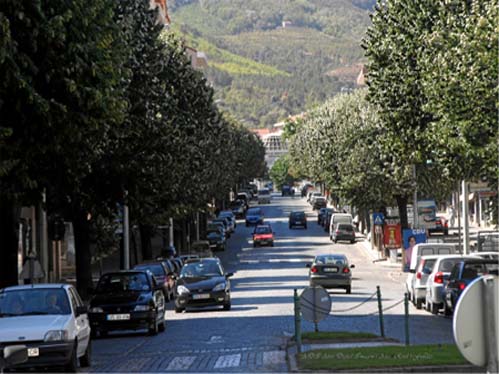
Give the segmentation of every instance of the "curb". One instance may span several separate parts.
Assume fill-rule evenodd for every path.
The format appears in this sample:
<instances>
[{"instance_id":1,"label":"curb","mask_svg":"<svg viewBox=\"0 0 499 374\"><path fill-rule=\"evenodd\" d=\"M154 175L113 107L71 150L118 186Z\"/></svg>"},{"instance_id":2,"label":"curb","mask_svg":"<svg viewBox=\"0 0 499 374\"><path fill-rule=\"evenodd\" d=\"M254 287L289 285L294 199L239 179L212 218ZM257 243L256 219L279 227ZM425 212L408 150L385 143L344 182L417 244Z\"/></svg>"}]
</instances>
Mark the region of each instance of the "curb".
<instances>
[{"instance_id":1,"label":"curb","mask_svg":"<svg viewBox=\"0 0 499 374\"><path fill-rule=\"evenodd\" d=\"M397 269L401 269L401 263L393 263L388 260L380 260L377 256L376 252L374 252L371 248L371 243L366 239L358 242L362 245L362 246L364 250L365 254L366 252L373 262L375 264L383 267Z\"/></svg>"}]
</instances>

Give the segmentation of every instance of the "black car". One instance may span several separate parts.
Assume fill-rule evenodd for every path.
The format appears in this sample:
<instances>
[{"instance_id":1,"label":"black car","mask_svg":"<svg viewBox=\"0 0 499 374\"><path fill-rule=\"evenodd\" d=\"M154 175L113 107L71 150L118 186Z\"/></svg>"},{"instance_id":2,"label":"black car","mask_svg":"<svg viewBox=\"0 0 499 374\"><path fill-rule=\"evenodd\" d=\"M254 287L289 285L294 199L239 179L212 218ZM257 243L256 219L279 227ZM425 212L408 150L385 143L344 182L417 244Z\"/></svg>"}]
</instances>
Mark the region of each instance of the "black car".
<instances>
[{"instance_id":1,"label":"black car","mask_svg":"<svg viewBox=\"0 0 499 374\"><path fill-rule=\"evenodd\" d=\"M210 245L211 250L225 250L226 246L226 242L225 235L218 229L209 229L206 233L206 240L208 240Z\"/></svg>"},{"instance_id":2,"label":"black car","mask_svg":"<svg viewBox=\"0 0 499 374\"><path fill-rule=\"evenodd\" d=\"M294 211L290 213L289 220L289 229L291 229L297 226L303 227L307 230L307 220L305 212L301 211Z\"/></svg>"},{"instance_id":3,"label":"black car","mask_svg":"<svg viewBox=\"0 0 499 374\"><path fill-rule=\"evenodd\" d=\"M318 213L318 224L322 226L325 218L326 218L327 212L332 212L332 210L331 208L321 207Z\"/></svg>"},{"instance_id":4,"label":"black car","mask_svg":"<svg viewBox=\"0 0 499 374\"><path fill-rule=\"evenodd\" d=\"M292 196L291 189L292 191L291 186L285 184L285 185L282 186L281 191L281 196Z\"/></svg>"},{"instance_id":5,"label":"black car","mask_svg":"<svg viewBox=\"0 0 499 374\"><path fill-rule=\"evenodd\" d=\"M179 313L183 311L188 307L200 307L216 305L222 305L224 310L230 310L231 306L230 289L230 283L229 279L234 273L225 273L219 259L217 258L202 258L204 259L190 260L185 264L177 281L177 297L175 301L175 312Z\"/></svg>"},{"instance_id":6,"label":"black car","mask_svg":"<svg viewBox=\"0 0 499 374\"><path fill-rule=\"evenodd\" d=\"M469 258L465 258L454 265L452 269L448 280L444 288L444 315L451 315L453 312L460 296L466 287L476 278L488 274L493 274L497 275L499 266L498 262L494 260L490 260Z\"/></svg>"},{"instance_id":7,"label":"black car","mask_svg":"<svg viewBox=\"0 0 499 374\"><path fill-rule=\"evenodd\" d=\"M315 198L314 198L312 206L313 210L316 210L327 207L327 201L325 197L320 196Z\"/></svg>"},{"instance_id":8,"label":"black car","mask_svg":"<svg viewBox=\"0 0 499 374\"><path fill-rule=\"evenodd\" d=\"M322 226L324 227L324 231L328 233L329 233L330 225L331 218L333 213L334 213L334 209L330 209L332 210L327 210L324 217L322 221Z\"/></svg>"},{"instance_id":9,"label":"black car","mask_svg":"<svg viewBox=\"0 0 499 374\"><path fill-rule=\"evenodd\" d=\"M131 270L103 274L100 278L96 288L92 292L93 296L90 301L89 317L92 334L95 338L98 332L101 336L106 336L108 331L117 330L136 330L144 328L148 329L149 334L153 335L165 330L165 300L162 286L156 283L154 276L150 271Z\"/></svg>"},{"instance_id":10,"label":"black car","mask_svg":"<svg viewBox=\"0 0 499 374\"><path fill-rule=\"evenodd\" d=\"M168 268L166 263L162 261L155 261L153 262L142 263L135 266L133 270L149 270L154 276L157 283L163 287L163 292L166 300L173 300L174 296L174 289L175 283L173 279L174 271Z\"/></svg>"}]
</instances>

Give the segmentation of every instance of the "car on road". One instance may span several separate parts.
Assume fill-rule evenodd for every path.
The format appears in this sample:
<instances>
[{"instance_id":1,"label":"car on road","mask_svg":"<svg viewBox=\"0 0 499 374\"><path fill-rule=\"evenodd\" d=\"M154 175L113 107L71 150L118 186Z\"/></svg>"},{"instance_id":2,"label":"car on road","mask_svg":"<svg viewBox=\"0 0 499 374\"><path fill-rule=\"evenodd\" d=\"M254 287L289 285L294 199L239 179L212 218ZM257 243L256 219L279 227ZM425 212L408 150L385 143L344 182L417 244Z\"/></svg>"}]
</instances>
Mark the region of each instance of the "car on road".
<instances>
[{"instance_id":1,"label":"car on road","mask_svg":"<svg viewBox=\"0 0 499 374\"><path fill-rule=\"evenodd\" d=\"M281 188L281 196L291 196L292 194L292 189L290 185L284 184Z\"/></svg>"},{"instance_id":2,"label":"car on road","mask_svg":"<svg viewBox=\"0 0 499 374\"><path fill-rule=\"evenodd\" d=\"M444 235L448 235L449 234L448 229L448 222L446 218L441 216L436 216L434 222L436 227L428 229L429 234L440 233Z\"/></svg>"},{"instance_id":3,"label":"car on road","mask_svg":"<svg viewBox=\"0 0 499 374\"><path fill-rule=\"evenodd\" d=\"M106 336L109 331L120 330L130 330L147 329L149 334L154 335L165 329L165 301L162 285L158 284L150 271L130 270L106 273L101 276L96 287L92 292L90 303L89 317L93 336Z\"/></svg>"},{"instance_id":4,"label":"car on road","mask_svg":"<svg viewBox=\"0 0 499 374\"><path fill-rule=\"evenodd\" d=\"M225 211L221 211L218 215L218 218L228 218L231 223L234 232L237 226L236 217L232 211L230 210L223 210Z\"/></svg>"},{"instance_id":5,"label":"car on road","mask_svg":"<svg viewBox=\"0 0 499 374\"><path fill-rule=\"evenodd\" d=\"M257 200L258 198L258 204L269 204L271 201L271 195L269 190L267 189L262 189L258 191Z\"/></svg>"},{"instance_id":6,"label":"car on road","mask_svg":"<svg viewBox=\"0 0 499 374\"><path fill-rule=\"evenodd\" d=\"M314 203L316 198L323 197L324 197L321 192L315 191L310 196L309 202L312 207L313 207Z\"/></svg>"},{"instance_id":7,"label":"car on road","mask_svg":"<svg viewBox=\"0 0 499 374\"><path fill-rule=\"evenodd\" d=\"M261 208L255 207L253 207L247 210L245 222L246 226L254 225L263 224L264 220L264 216L263 211Z\"/></svg>"},{"instance_id":8,"label":"car on road","mask_svg":"<svg viewBox=\"0 0 499 374\"><path fill-rule=\"evenodd\" d=\"M245 212L247 207L246 206L245 202L241 200L235 200L230 203L230 207L232 211L236 218L240 218L244 217Z\"/></svg>"},{"instance_id":9,"label":"car on road","mask_svg":"<svg viewBox=\"0 0 499 374\"><path fill-rule=\"evenodd\" d=\"M444 290L445 295L444 300L444 315L451 315L454 311L460 296L467 286L475 279L483 275L491 274L498 275L498 269L499 265L497 261L473 258L466 258L455 264L452 269Z\"/></svg>"},{"instance_id":10,"label":"car on road","mask_svg":"<svg viewBox=\"0 0 499 374\"><path fill-rule=\"evenodd\" d=\"M232 224L231 220L227 217L224 218L220 217L221 218L216 218L211 220L209 223L212 224L217 224L221 223L223 226L225 230L225 233L228 239L230 237L235 228L234 227Z\"/></svg>"},{"instance_id":11,"label":"car on road","mask_svg":"<svg viewBox=\"0 0 499 374\"><path fill-rule=\"evenodd\" d=\"M191 258L212 257L213 257L213 253L211 249L210 242L207 240L201 240L197 241L194 241L191 245L191 249L188 255L180 256L184 261Z\"/></svg>"},{"instance_id":12,"label":"car on road","mask_svg":"<svg viewBox=\"0 0 499 374\"><path fill-rule=\"evenodd\" d=\"M346 256L342 254L326 254L316 256L311 264L306 265L309 269L309 280L310 286L321 286L325 288L341 288L345 289L347 294L351 294L352 276L351 269L355 267L355 265L350 265Z\"/></svg>"},{"instance_id":13,"label":"car on road","mask_svg":"<svg viewBox=\"0 0 499 374\"><path fill-rule=\"evenodd\" d=\"M176 273L167 267L166 263L159 261L150 261L133 266L135 270L149 270L154 276L157 284L161 285L163 289L163 293L167 301L173 300L174 296L175 288L175 283L173 275Z\"/></svg>"},{"instance_id":14,"label":"car on road","mask_svg":"<svg viewBox=\"0 0 499 374\"><path fill-rule=\"evenodd\" d=\"M499 259L499 252L492 252L486 251L488 252L472 252L471 255L479 257L484 259L488 259L498 261Z\"/></svg>"},{"instance_id":15,"label":"car on road","mask_svg":"<svg viewBox=\"0 0 499 374\"><path fill-rule=\"evenodd\" d=\"M429 276L432 272L434 266L437 261L438 255L429 255L427 256L422 256L416 269L415 276L411 277L412 282L409 287L411 291L411 300L417 309L421 309L426 297L426 291L427 283Z\"/></svg>"},{"instance_id":16,"label":"car on road","mask_svg":"<svg viewBox=\"0 0 499 374\"><path fill-rule=\"evenodd\" d=\"M346 223L337 223L332 233L332 240L335 244L336 243L341 240L342 241L348 241L353 244L356 241L355 234L354 226L350 224Z\"/></svg>"},{"instance_id":17,"label":"car on road","mask_svg":"<svg viewBox=\"0 0 499 374\"><path fill-rule=\"evenodd\" d=\"M25 371L35 368L62 367L65 372L76 372L79 362L81 367L89 367L91 363L91 329L88 317L88 310L73 286L66 284L34 284L9 287L0 290L0 353L3 357L3 347L22 344L27 347L28 360L8 368Z\"/></svg>"},{"instance_id":18,"label":"car on road","mask_svg":"<svg viewBox=\"0 0 499 374\"><path fill-rule=\"evenodd\" d=\"M220 305L225 310L230 310L231 306L230 286L230 282L229 278L233 276L233 273L225 273L219 258L204 258L197 260L189 260L185 265L177 281L177 297L175 301L175 312L179 313L185 310L189 307L199 307Z\"/></svg>"},{"instance_id":19,"label":"car on road","mask_svg":"<svg viewBox=\"0 0 499 374\"><path fill-rule=\"evenodd\" d=\"M254 230L253 233L253 246L255 247L259 246L266 245L274 246L274 234L270 225L257 225Z\"/></svg>"},{"instance_id":20,"label":"car on road","mask_svg":"<svg viewBox=\"0 0 499 374\"><path fill-rule=\"evenodd\" d=\"M288 225L289 225L289 229L293 229L295 227L303 227L307 230L307 219L306 215L304 211L292 211L289 216Z\"/></svg>"},{"instance_id":21,"label":"car on road","mask_svg":"<svg viewBox=\"0 0 499 374\"><path fill-rule=\"evenodd\" d=\"M332 212L332 208L323 207L321 208L320 208L318 213L317 220L318 220L317 223L322 226L327 214L327 212Z\"/></svg>"},{"instance_id":22,"label":"car on road","mask_svg":"<svg viewBox=\"0 0 499 374\"><path fill-rule=\"evenodd\" d=\"M226 248L227 244L225 235L222 230L218 229L220 228L209 227L207 231L206 232L206 238L209 243L211 251L212 250L219 250L224 251Z\"/></svg>"},{"instance_id":23,"label":"car on road","mask_svg":"<svg viewBox=\"0 0 499 374\"><path fill-rule=\"evenodd\" d=\"M333 238L333 232L336 228L337 223L343 223L353 225L353 218L351 214L347 213L342 213L334 212L331 214L331 218L329 221L329 227L328 227L330 239L332 242Z\"/></svg>"},{"instance_id":24,"label":"car on road","mask_svg":"<svg viewBox=\"0 0 499 374\"><path fill-rule=\"evenodd\" d=\"M229 234L227 231L226 225L222 222L218 221L209 221L207 225L207 231L218 230L222 233L225 239L227 239L229 238Z\"/></svg>"},{"instance_id":25,"label":"car on road","mask_svg":"<svg viewBox=\"0 0 499 374\"><path fill-rule=\"evenodd\" d=\"M325 197L323 196L318 196L313 199L313 202L312 206L313 210L317 210L321 208L325 208L327 205L327 201Z\"/></svg>"}]
</instances>

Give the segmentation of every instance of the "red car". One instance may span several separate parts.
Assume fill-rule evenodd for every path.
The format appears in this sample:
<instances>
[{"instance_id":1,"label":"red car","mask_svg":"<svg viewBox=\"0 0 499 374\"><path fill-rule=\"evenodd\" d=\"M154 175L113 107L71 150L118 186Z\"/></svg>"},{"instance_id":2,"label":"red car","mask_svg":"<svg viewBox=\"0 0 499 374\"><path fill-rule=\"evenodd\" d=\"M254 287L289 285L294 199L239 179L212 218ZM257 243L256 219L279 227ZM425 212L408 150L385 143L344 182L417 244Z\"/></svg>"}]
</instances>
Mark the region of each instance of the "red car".
<instances>
[{"instance_id":1,"label":"red car","mask_svg":"<svg viewBox=\"0 0 499 374\"><path fill-rule=\"evenodd\" d=\"M436 227L432 229L428 229L428 230L430 234L437 233L441 233L444 235L448 235L448 222L445 218L441 216L437 216L435 220L435 223Z\"/></svg>"},{"instance_id":2,"label":"red car","mask_svg":"<svg viewBox=\"0 0 499 374\"><path fill-rule=\"evenodd\" d=\"M272 229L270 225L257 225L254 230L253 233L253 246L255 247L264 245L268 245L273 246L274 244L274 235Z\"/></svg>"}]
</instances>

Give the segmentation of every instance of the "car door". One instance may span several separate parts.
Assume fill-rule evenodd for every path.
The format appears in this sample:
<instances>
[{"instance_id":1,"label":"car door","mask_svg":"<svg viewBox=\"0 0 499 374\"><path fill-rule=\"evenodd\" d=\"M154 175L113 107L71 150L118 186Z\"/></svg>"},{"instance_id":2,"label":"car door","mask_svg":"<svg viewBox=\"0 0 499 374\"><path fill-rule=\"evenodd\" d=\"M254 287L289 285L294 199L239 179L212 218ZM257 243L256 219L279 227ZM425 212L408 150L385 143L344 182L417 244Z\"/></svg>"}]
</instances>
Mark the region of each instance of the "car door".
<instances>
[{"instance_id":1,"label":"car door","mask_svg":"<svg viewBox=\"0 0 499 374\"><path fill-rule=\"evenodd\" d=\"M165 300L164 295L162 291L158 286L157 282L155 281L154 277L150 277L150 279L152 287L153 298L154 304L157 310L156 320L163 319L164 319L165 313Z\"/></svg>"},{"instance_id":2,"label":"car door","mask_svg":"<svg viewBox=\"0 0 499 374\"><path fill-rule=\"evenodd\" d=\"M77 316L77 308L85 306L74 287L70 287L68 291L72 308L73 318L75 319L75 323L76 333L78 344L77 356L79 357L83 356L85 352L90 341L90 326L87 312Z\"/></svg>"}]
</instances>

